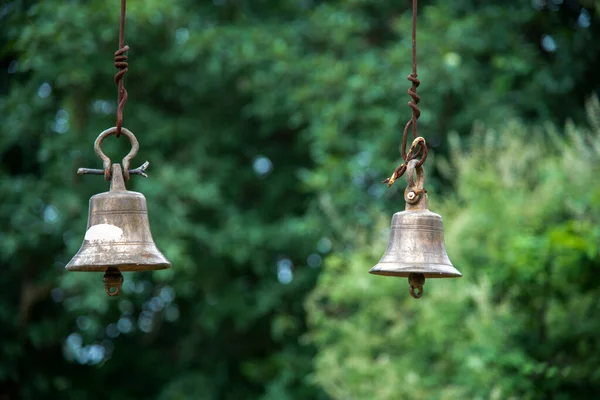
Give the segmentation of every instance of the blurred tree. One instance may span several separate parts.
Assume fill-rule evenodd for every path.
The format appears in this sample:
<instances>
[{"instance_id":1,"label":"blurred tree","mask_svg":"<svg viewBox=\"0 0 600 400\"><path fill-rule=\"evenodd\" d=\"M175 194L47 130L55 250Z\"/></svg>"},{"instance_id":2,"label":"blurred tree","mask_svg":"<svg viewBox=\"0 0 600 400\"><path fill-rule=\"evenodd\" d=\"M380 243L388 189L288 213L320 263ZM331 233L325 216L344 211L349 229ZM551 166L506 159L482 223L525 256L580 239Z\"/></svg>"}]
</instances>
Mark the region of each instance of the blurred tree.
<instances>
[{"instance_id":1,"label":"blurred tree","mask_svg":"<svg viewBox=\"0 0 600 400\"><path fill-rule=\"evenodd\" d=\"M314 348L305 341L304 295L313 287L322 256L330 251L332 238L353 234L347 226L369 226L392 196L375 203L386 191L379 181L394 169L400 128L409 113L405 105L409 59L409 4L368 0L336 1L147 1L129 3L126 39L131 48L125 125L137 135L142 145L137 161L151 160L148 181L134 178L129 186L146 194L155 241L175 266L170 271L126 276L125 294L116 300L104 296L100 275L63 274L63 268L82 242L89 196L108 188L101 177L76 177L76 167L98 167L91 143L100 131L114 124L115 91L111 56L117 44L118 1L9 1L0 6L0 63L7 74L0 77L0 267L4 274L0 286L0 391L21 398L209 398L317 399L324 395L308 381ZM466 133L476 118L495 124L515 115L524 119L580 120L582 98L597 87L600 49L594 45L600 28L597 13L568 1L552 6L522 1L508 5L500 1L457 0L450 5L441 0L424 2L419 23L419 55L423 114L420 128L432 147L443 149L442 135L450 128ZM105 141L107 152L115 161L128 151L126 139Z\"/></svg>"},{"instance_id":2,"label":"blurred tree","mask_svg":"<svg viewBox=\"0 0 600 400\"><path fill-rule=\"evenodd\" d=\"M206 29L217 22L227 25L244 17L229 7L197 6L194 14L185 11L195 3L173 5L159 1L131 2L128 9L127 41L132 47L126 84L130 99L125 109L125 125L138 135L142 148L137 161L151 160L150 180L133 179L129 187L146 193L155 240L175 265L171 271L126 276L125 294L114 301L102 293L101 275L63 274L64 265L79 247L84 233L88 197L109 187L100 177L74 175L78 166L99 166L91 145L100 131L114 124L115 90L112 79L111 55L116 46L118 3L98 2L12 2L4 6L3 35L11 39L3 48L11 74L10 90L1 100L2 123L0 145L2 155L0 216L2 228L1 261L4 272L1 297L0 393L10 393L16 398L64 397L75 398L176 398L180 393L188 398L285 398L293 395L317 399L319 391L304 384L304 376L310 372L312 351L297 341L304 328L302 297L312 286L317 270L305 266L319 239L304 213L309 199L294 175L298 165L310 165L308 154L293 131L282 129L259 133L258 123L241 112L250 99L236 88L237 82L223 67L193 52L195 42L202 49L212 46L203 36ZM129 142L107 139L105 148L115 161L128 151ZM213 47L216 55L225 49Z\"/></svg>"},{"instance_id":3,"label":"blurred tree","mask_svg":"<svg viewBox=\"0 0 600 400\"><path fill-rule=\"evenodd\" d=\"M423 299L416 301L408 295L406 280L371 276L365 272L383 253L387 239L389 215L380 219L378 236L374 241L358 234L350 250L327 257L318 285L307 302L312 329L311 338L318 347L315 380L335 399L471 399L588 399L600 396L600 375L598 367L600 351L599 328L600 282L596 274L600 263L600 163L600 102L590 102L591 131L567 124L564 134L549 126L544 130L532 130L514 121L497 130L476 127L469 151L462 151L458 138L454 135L450 163L441 163L442 170L452 174L456 182L456 193L442 200L440 195L430 195L431 209L443 214L447 249L453 262L465 276L460 279L427 280Z\"/></svg>"}]
</instances>

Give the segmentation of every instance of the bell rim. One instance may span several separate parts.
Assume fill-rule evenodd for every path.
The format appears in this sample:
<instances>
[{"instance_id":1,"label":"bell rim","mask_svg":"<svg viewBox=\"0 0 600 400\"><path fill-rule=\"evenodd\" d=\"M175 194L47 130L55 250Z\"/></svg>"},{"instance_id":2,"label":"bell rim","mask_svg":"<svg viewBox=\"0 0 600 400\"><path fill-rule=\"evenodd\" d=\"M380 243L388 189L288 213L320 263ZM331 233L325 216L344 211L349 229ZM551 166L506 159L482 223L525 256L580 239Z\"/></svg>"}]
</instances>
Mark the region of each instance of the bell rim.
<instances>
[{"instance_id":1,"label":"bell rim","mask_svg":"<svg viewBox=\"0 0 600 400\"><path fill-rule=\"evenodd\" d=\"M104 272L110 269L117 269L122 272L132 272L149 271L169 269L172 265L168 263L150 264L121 264L117 263L113 264L105 264L101 265L93 264L84 265L86 264L71 265L67 265L64 269L68 271L87 272Z\"/></svg>"},{"instance_id":2,"label":"bell rim","mask_svg":"<svg viewBox=\"0 0 600 400\"><path fill-rule=\"evenodd\" d=\"M385 276L407 277L412 273L416 273L423 274L427 278L459 278L463 276L453 265L443 264L410 264L388 263L379 263L369 270L370 274Z\"/></svg>"}]
</instances>

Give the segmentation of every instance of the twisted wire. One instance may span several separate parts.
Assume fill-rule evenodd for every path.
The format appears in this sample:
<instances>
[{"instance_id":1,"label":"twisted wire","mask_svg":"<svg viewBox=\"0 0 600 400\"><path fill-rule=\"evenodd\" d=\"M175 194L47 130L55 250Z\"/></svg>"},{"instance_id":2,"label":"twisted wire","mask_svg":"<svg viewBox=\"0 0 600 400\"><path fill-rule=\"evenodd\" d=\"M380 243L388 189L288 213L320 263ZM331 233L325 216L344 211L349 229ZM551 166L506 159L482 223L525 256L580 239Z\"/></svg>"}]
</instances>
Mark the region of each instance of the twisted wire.
<instances>
[{"instance_id":1,"label":"twisted wire","mask_svg":"<svg viewBox=\"0 0 600 400\"><path fill-rule=\"evenodd\" d=\"M417 93L417 89L420 84L420 81L417 77L416 72L412 72L407 78L408 80L412 82L412 86L408 89L408 93L412 100L408 102L408 106L412 109L412 116L405 126L403 134L402 147L401 151L404 161L407 162L410 160L407 158L406 147L408 135L408 130L412 125L413 139L417 139L417 120L421 114L418 104L420 101L420 97ZM422 162L418 165L421 166Z\"/></svg>"},{"instance_id":2,"label":"twisted wire","mask_svg":"<svg viewBox=\"0 0 600 400\"><path fill-rule=\"evenodd\" d=\"M114 53L114 64L118 71L117 72L114 77L114 81L118 88L118 104L117 109L116 130L116 137L120 137L123 120L123 110L128 98L128 93L124 86L124 76L128 71L128 65L126 52L129 50L129 46L124 46Z\"/></svg>"},{"instance_id":3,"label":"twisted wire","mask_svg":"<svg viewBox=\"0 0 600 400\"><path fill-rule=\"evenodd\" d=\"M408 91L411 100L408 104L412 111L411 119L406 124L403 132L401 152L404 161L401 165L397 167L393 174L382 183L388 183L388 187L392 185L396 179L400 178L405 172L409 161L413 159L419 159L417 166L422 166L426 159L428 152L425 139L418 136L417 121L421 114L418 104L420 102L420 98L417 93L417 89L420 84L417 74L416 40L417 4L417 0L412 0L412 72L407 78L412 84ZM408 131L412 126L413 141L407 153L406 148L408 137Z\"/></svg>"},{"instance_id":4,"label":"twisted wire","mask_svg":"<svg viewBox=\"0 0 600 400\"><path fill-rule=\"evenodd\" d=\"M127 54L126 53L130 48L124 44L124 35L126 11L126 0L121 0L120 30L119 31L119 50L116 51L114 55L114 64L116 69L118 70L114 77L114 81L117 85L118 89L118 101L116 123L116 131L115 136L118 138L121 134L121 130L123 122L123 111L127 100L128 94L124 86L124 76L128 70Z\"/></svg>"}]
</instances>

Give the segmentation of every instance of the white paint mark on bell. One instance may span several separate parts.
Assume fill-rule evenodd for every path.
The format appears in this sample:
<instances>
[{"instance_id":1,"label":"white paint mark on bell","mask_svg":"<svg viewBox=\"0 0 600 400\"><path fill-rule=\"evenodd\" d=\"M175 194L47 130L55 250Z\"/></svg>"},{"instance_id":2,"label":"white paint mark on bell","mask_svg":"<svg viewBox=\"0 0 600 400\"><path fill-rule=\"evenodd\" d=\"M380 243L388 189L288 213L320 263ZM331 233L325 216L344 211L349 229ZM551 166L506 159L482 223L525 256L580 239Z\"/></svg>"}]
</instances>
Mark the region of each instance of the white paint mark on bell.
<instances>
[{"instance_id":1,"label":"white paint mark on bell","mask_svg":"<svg viewBox=\"0 0 600 400\"><path fill-rule=\"evenodd\" d=\"M107 224L99 224L93 226L86 232L85 236L85 240L92 241L116 241L122 238L123 232L119 227L113 225Z\"/></svg>"}]
</instances>

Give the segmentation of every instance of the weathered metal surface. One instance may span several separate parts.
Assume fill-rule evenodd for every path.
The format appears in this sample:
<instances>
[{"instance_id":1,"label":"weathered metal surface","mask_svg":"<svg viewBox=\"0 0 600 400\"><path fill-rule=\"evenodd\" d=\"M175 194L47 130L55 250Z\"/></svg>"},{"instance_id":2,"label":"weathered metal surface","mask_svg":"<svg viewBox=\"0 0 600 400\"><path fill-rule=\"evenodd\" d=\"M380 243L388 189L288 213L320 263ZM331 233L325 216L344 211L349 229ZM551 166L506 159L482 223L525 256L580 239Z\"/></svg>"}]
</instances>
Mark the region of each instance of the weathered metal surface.
<instances>
[{"instance_id":1,"label":"weathered metal surface","mask_svg":"<svg viewBox=\"0 0 600 400\"><path fill-rule=\"evenodd\" d=\"M100 146L104 138L116 133L116 128L111 128L100 134L95 144L96 152L103 161L105 169L99 171L110 178L111 184L110 191L92 196L90 200L87 229L81 248L65 268L69 271L96 272L105 272L104 280L106 292L112 296L118 295L123 279L121 272L128 271L143 271L165 269L172 266L155 245L150 229L146 201L145 197L140 193L126 190L125 182L129 174L125 174L120 164L113 164L107 173L106 167L110 165L110 160L102 151ZM129 171L128 167L131 159L137 152L138 146L134 134L122 127L122 133L132 141L132 150L123 160L125 171ZM95 170L84 170L83 173L99 173ZM144 167L140 174L144 174L146 168Z\"/></svg>"},{"instance_id":2,"label":"weathered metal surface","mask_svg":"<svg viewBox=\"0 0 600 400\"><path fill-rule=\"evenodd\" d=\"M155 244L150 230L145 197L140 193L126 190L120 164L113 164L111 187L110 191L94 195L90 200L87 231L81 248L65 268L70 271L104 271L113 268L123 271L138 271L155 270L167 268L171 265L158 249Z\"/></svg>"},{"instance_id":3,"label":"weathered metal surface","mask_svg":"<svg viewBox=\"0 0 600 400\"><path fill-rule=\"evenodd\" d=\"M447 278L459 277L463 275L451 264L445 248L443 224L441 216L429 210L427 193L423 188L423 172L422 167L416 167L417 180L415 184L413 174L418 160L412 160L408 163L407 176L409 183L405 192L406 210L395 214L392 219L390 236L387 248L381 260L368 272L378 275L405 277L410 277L411 287L422 289L425 278ZM421 283L420 277L421 273L423 278Z\"/></svg>"},{"instance_id":4,"label":"weathered metal surface","mask_svg":"<svg viewBox=\"0 0 600 400\"><path fill-rule=\"evenodd\" d=\"M443 225L441 217L425 208L421 209L410 209L397 213L392 217L391 230L388 246L380 262L369 271L373 274L406 277L413 273L422 273L427 278L457 277L462 276L451 263L446 252L443 236ZM426 203L427 199L425 194L420 204Z\"/></svg>"}]
</instances>

